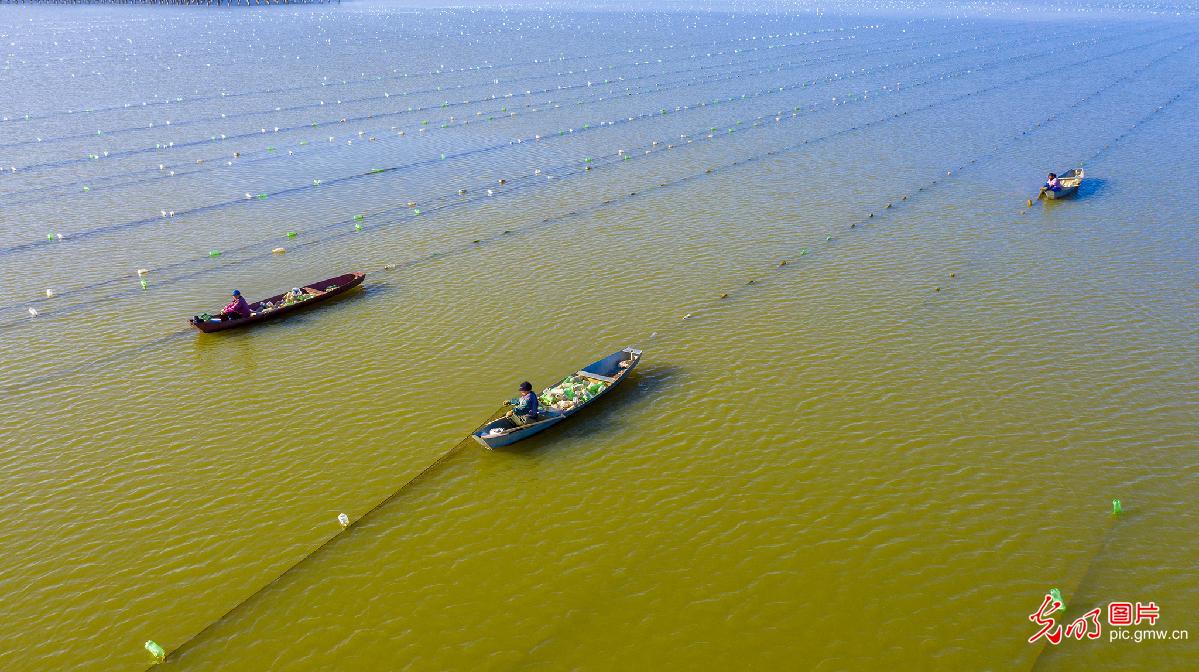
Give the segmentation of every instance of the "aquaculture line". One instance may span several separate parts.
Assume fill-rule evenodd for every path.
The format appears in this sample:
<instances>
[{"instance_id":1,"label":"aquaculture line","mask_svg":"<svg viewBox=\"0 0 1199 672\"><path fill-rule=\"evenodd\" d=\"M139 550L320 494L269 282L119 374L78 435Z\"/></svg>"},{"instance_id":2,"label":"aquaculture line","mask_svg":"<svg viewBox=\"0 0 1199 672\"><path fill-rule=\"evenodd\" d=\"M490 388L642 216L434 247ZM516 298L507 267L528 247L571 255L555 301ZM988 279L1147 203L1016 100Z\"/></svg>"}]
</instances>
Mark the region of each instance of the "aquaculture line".
<instances>
[{"instance_id":1,"label":"aquaculture line","mask_svg":"<svg viewBox=\"0 0 1199 672\"><path fill-rule=\"evenodd\" d=\"M168 660L181 654L200 640L203 635L237 611L256 599L260 599L266 591L319 552L333 547L335 543L348 537L355 525L396 499L414 484L429 477L452 456L474 444L468 435L415 476L402 484L394 491L355 520L345 522L343 531L326 540L264 586L233 606L198 632L169 651L150 641L146 647L157 655ZM1055 121L1064 111L1075 109L1109 89L1138 76L1147 69L1199 42L1194 41L1175 49L1172 53L1159 57L1072 103L1060 112L1055 112L998 144L985 157L998 152L1000 148L1012 141L1017 141ZM1199 88L1199 81L1178 93L1132 124L1090 157L1094 158L1124 139L1174 104ZM811 140L799 144L778 149L753 157L749 157L720 167L721 172L810 144ZM716 169L708 169L703 172L685 177L670 183L663 183L659 188L675 185L714 173ZM946 170L946 176L952 176L980 161L977 157L957 167ZM936 186L944 180L936 178L917 188L915 192L923 192ZM980 92L1010 86L1009 82L959 96L958 99L975 95ZM1114 525L1109 524L1101 540L1096 555L1101 551ZM947 100L897 114L902 116L914 111L934 108ZM1113 522L1121 511L1120 504L1113 501ZM481 427L502 414L505 409L499 409ZM1091 562L1082 573L1079 583L1084 580ZM861 222L874 219L874 213L869 213ZM1033 73L1024 80L1038 77L1040 73ZM849 226L854 229L859 222L853 222ZM908 197L903 195L901 202L907 201ZM1035 669L1040 653L1033 663ZM683 319L691 318L693 314L689 313ZM787 264L779 264L777 268L783 268ZM657 338L656 331L649 338ZM888 210L894 203L887 203ZM574 216L574 212L563 217Z\"/></svg>"},{"instance_id":2,"label":"aquaculture line","mask_svg":"<svg viewBox=\"0 0 1199 672\"><path fill-rule=\"evenodd\" d=\"M317 232L351 226L354 232L387 224L392 224L412 219L421 215L468 204L491 197L495 193L510 194L539 180L580 174L614 161L628 161L649 155L664 149L675 149L674 143L656 141L633 151L618 150L615 154L597 158L588 158L578 163L571 163L544 171L538 170L532 174L514 177L503 185L491 185L496 191L479 186L425 202L423 209L413 202L376 211L363 212L343 220L322 225L316 228L296 233L306 236ZM953 72L939 75L898 88L885 86L875 91L833 99L831 107L838 107L881 95L893 95L968 74L1003 63L1036 59L1063 49L1074 49L1082 42L1075 42L1065 47L1024 55L987 64L977 65ZM760 116L751 120L749 126L755 126L772 119L777 123L802 118L801 112L805 114L819 109L818 103L794 108L787 112L776 112ZM680 140L678 147L696 141L691 137L708 140L732 133L746 125L743 121L729 122L726 132L717 133L718 127L695 129L692 134L684 134L685 140ZM200 211L239 205L296 192L314 186L301 186L258 195L254 198L236 199L201 207ZM375 170L330 180L334 184L373 176L385 172L391 172L436 163L439 159L431 159ZM160 218L149 218L90 230L93 234L153 224ZM773 87L765 90L715 102L722 103L775 94L786 87ZM90 284L68 292L73 293L115 283L131 277L127 275ZM634 117L606 123L612 125L656 117L661 112L646 112ZM156 274L200 261L200 259L191 259L153 269ZM222 252L223 257L262 245L265 241L260 241ZM405 216L389 220L376 221L378 217L395 213L406 210ZM1121 50L1115 53L1151 46L1171 38L1165 38L1147 45L1140 45ZM6 249L9 254L29 248L28 244ZM92 300L77 307L96 306L98 301ZM804 88L813 82L805 82L792 87ZM708 106L713 103L699 102L696 107ZM820 81L840 81L831 76ZM315 241L307 241L295 247L310 245ZM69 311L72 307L64 307L55 312ZM12 309L20 306L11 304L2 308ZM232 264L226 263L218 268L227 268ZM1095 58L1107 58L1113 53ZM321 185L328 186L328 182L321 181ZM951 54L945 57L951 59L956 55ZM76 240L84 234L76 234ZM165 280L155 282L162 285Z\"/></svg>"}]
</instances>

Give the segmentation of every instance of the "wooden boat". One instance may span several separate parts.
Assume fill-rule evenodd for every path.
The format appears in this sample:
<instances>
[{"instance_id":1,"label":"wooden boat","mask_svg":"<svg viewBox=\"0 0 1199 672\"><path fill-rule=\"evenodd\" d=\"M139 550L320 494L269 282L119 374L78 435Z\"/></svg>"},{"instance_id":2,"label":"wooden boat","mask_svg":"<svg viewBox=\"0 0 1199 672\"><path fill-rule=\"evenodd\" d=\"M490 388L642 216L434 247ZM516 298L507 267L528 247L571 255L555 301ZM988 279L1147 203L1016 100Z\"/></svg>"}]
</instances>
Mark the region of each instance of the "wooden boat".
<instances>
[{"instance_id":1,"label":"wooden boat","mask_svg":"<svg viewBox=\"0 0 1199 672\"><path fill-rule=\"evenodd\" d=\"M1052 191L1042 186L1041 195L1045 198L1051 200L1056 200L1066 198L1077 193L1079 187L1084 177L1084 170L1081 168L1076 168L1059 175L1058 179L1061 188L1057 191Z\"/></svg>"},{"instance_id":2,"label":"wooden boat","mask_svg":"<svg viewBox=\"0 0 1199 672\"><path fill-rule=\"evenodd\" d=\"M258 302L249 304L252 312L250 317L222 321L219 316L207 319L197 316L190 319L189 323L202 332L209 333L251 325L297 312L311 307L325 300L346 292L362 283L365 277L365 273L355 272L327 279L300 288L310 298L286 304L282 303L286 293L280 294Z\"/></svg>"},{"instance_id":3,"label":"wooden boat","mask_svg":"<svg viewBox=\"0 0 1199 672\"><path fill-rule=\"evenodd\" d=\"M543 398L550 390L561 389L568 385L576 388L580 385L597 391L588 393L586 397L570 404L568 408L542 407L540 421L521 426L506 416L485 425L472 435L476 440L489 449L503 447L520 441L560 423L594 402L624 380L641 359L642 351L629 347L601 359L572 374L542 393Z\"/></svg>"}]
</instances>

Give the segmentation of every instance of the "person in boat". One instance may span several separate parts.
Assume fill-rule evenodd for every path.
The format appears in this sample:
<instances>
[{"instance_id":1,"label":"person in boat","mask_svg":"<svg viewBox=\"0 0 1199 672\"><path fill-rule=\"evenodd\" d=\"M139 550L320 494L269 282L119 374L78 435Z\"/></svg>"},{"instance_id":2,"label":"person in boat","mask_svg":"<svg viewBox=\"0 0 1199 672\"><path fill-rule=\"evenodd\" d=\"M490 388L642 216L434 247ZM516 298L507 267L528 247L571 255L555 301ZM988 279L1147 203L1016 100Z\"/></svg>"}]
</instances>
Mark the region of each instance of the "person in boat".
<instances>
[{"instance_id":1,"label":"person in boat","mask_svg":"<svg viewBox=\"0 0 1199 672\"><path fill-rule=\"evenodd\" d=\"M1051 172L1048 176L1047 180L1043 188L1047 190L1056 192L1061 190L1061 185L1057 175Z\"/></svg>"},{"instance_id":2,"label":"person in boat","mask_svg":"<svg viewBox=\"0 0 1199 672\"><path fill-rule=\"evenodd\" d=\"M524 381L519 386L519 396L508 403L513 406L511 413L511 419L518 425L525 425L537 422L540 418L539 402L537 396L532 389L531 383Z\"/></svg>"},{"instance_id":3,"label":"person in boat","mask_svg":"<svg viewBox=\"0 0 1199 672\"><path fill-rule=\"evenodd\" d=\"M298 301L300 301L304 294L303 290L299 288L293 288L285 294L282 301L284 305L289 305Z\"/></svg>"},{"instance_id":4,"label":"person in boat","mask_svg":"<svg viewBox=\"0 0 1199 672\"><path fill-rule=\"evenodd\" d=\"M233 299L221 311L221 321L247 318L251 316L252 311L248 303L241 294L240 291L235 289L232 293Z\"/></svg>"}]
</instances>

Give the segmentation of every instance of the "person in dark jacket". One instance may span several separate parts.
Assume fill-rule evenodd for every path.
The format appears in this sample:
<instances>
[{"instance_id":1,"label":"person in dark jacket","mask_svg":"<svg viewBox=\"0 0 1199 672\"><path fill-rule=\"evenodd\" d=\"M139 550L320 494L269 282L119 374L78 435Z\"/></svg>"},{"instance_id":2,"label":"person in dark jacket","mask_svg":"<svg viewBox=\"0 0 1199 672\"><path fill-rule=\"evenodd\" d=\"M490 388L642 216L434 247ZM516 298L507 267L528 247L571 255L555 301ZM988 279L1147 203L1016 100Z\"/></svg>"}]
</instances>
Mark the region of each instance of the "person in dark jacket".
<instances>
[{"instance_id":1,"label":"person in dark jacket","mask_svg":"<svg viewBox=\"0 0 1199 672\"><path fill-rule=\"evenodd\" d=\"M539 403L537 395L533 393L531 383L526 381L521 383L519 387L520 395L508 403L513 406L511 413L511 418L517 425L525 425L537 422L540 418Z\"/></svg>"}]
</instances>

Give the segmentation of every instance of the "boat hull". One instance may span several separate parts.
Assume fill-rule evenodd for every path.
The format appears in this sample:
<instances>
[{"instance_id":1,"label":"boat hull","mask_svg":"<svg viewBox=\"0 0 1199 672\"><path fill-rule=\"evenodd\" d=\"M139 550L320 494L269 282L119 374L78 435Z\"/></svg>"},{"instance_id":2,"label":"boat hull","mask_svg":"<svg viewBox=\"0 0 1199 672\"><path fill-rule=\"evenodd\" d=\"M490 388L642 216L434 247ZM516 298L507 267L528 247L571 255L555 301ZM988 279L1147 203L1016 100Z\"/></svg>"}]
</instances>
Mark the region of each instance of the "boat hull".
<instances>
[{"instance_id":1,"label":"boat hull","mask_svg":"<svg viewBox=\"0 0 1199 672\"><path fill-rule=\"evenodd\" d=\"M312 297L303 301L257 313L258 308L267 302L278 303L282 301L284 294L277 295L249 305L254 312L250 317L227 321L211 320L200 320L194 317L189 320L190 324L201 332L211 333L250 326L302 311L361 285L365 278L365 273L357 272L334 277L304 286L303 290L308 290ZM336 285L336 289L325 291L318 288Z\"/></svg>"},{"instance_id":2,"label":"boat hull","mask_svg":"<svg viewBox=\"0 0 1199 672\"><path fill-rule=\"evenodd\" d=\"M1071 197L1077 194L1080 185L1085 175L1083 168L1076 168L1065 172L1059 176L1060 189L1056 191L1052 191L1047 189L1042 190L1043 197L1049 200L1059 200Z\"/></svg>"},{"instance_id":3,"label":"boat hull","mask_svg":"<svg viewBox=\"0 0 1199 672\"><path fill-rule=\"evenodd\" d=\"M473 438L488 449L495 449L514 444L557 425L597 401L625 380L641 359L641 351L630 347L616 352L585 367L574 374L585 377L589 374L611 379L610 383L586 402L566 410L548 409L545 413L546 417L538 422L518 427L515 423L506 417L488 423L472 434ZM491 434L492 429L505 430L499 434ZM619 366L622 361L629 361L627 367Z\"/></svg>"},{"instance_id":4,"label":"boat hull","mask_svg":"<svg viewBox=\"0 0 1199 672\"><path fill-rule=\"evenodd\" d=\"M518 442L541 432L565 420L565 416L556 413L554 417L549 417L539 422L524 426L519 429L514 429L497 436L483 436L479 434L472 435L478 442L490 449L501 448ZM489 432L493 428L503 428L514 427L513 423L509 422L500 424L491 423L483 429Z\"/></svg>"},{"instance_id":5,"label":"boat hull","mask_svg":"<svg viewBox=\"0 0 1199 672\"><path fill-rule=\"evenodd\" d=\"M1047 190L1044 193L1045 198L1049 200L1058 200L1070 197L1076 194L1079 188L1076 185L1075 187L1063 188L1057 191Z\"/></svg>"}]
</instances>

